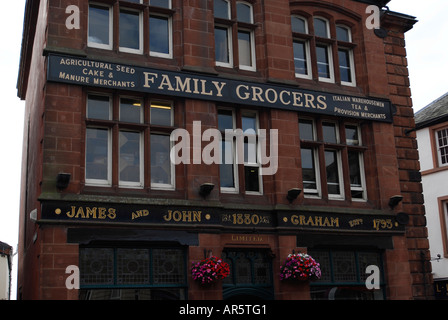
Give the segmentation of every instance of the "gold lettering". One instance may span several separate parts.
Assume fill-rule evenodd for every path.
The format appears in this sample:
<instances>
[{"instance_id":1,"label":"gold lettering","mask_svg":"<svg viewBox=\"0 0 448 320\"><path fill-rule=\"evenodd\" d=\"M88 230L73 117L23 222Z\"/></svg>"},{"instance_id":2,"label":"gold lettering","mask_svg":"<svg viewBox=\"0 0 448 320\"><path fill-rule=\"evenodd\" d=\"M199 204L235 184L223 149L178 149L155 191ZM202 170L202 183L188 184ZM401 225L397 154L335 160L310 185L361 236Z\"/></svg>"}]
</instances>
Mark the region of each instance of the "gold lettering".
<instances>
[{"instance_id":1,"label":"gold lettering","mask_svg":"<svg viewBox=\"0 0 448 320\"><path fill-rule=\"evenodd\" d=\"M95 207L91 208L87 207L86 210L86 218L89 219L91 215L94 218L92 219L96 219L96 214L97 208Z\"/></svg>"},{"instance_id":2,"label":"gold lettering","mask_svg":"<svg viewBox=\"0 0 448 320\"><path fill-rule=\"evenodd\" d=\"M244 85L238 85L236 89L236 93L239 98L243 100L247 100L249 97L249 93L246 91L250 88L248 86ZM244 88L246 90L244 96L242 96L240 90L242 88Z\"/></svg>"},{"instance_id":3,"label":"gold lettering","mask_svg":"<svg viewBox=\"0 0 448 320\"><path fill-rule=\"evenodd\" d=\"M168 222L169 221L171 221L172 217L172 211L170 210L168 210L168 215L165 215L163 216L164 220Z\"/></svg>"},{"instance_id":4,"label":"gold lettering","mask_svg":"<svg viewBox=\"0 0 448 320\"><path fill-rule=\"evenodd\" d=\"M302 107L303 107L303 102L300 100L303 98L303 94L299 92L293 92L293 106Z\"/></svg>"},{"instance_id":5,"label":"gold lettering","mask_svg":"<svg viewBox=\"0 0 448 320\"><path fill-rule=\"evenodd\" d=\"M79 218L81 215L81 218L85 218L85 214L83 208L81 207L79 207L76 215L75 218Z\"/></svg>"},{"instance_id":6,"label":"gold lettering","mask_svg":"<svg viewBox=\"0 0 448 320\"><path fill-rule=\"evenodd\" d=\"M314 110L316 107L313 102L314 102L315 97L311 94L304 94L305 98L305 107L308 108L311 106Z\"/></svg>"},{"instance_id":7,"label":"gold lettering","mask_svg":"<svg viewBox=\"0 0 448 320\"><path fill-rule=\"evenodd\" d=\"M285 101L283 96L286 94L290 97L291 97L291 92L284 90L285 91L281 91L280 94L280 100L284 105L288 105L292 102L291 101L290 99L288 102Z\"/></svg>"},{"instance_id":8,"label":"gold lettering","mask_svg":"<svg viewBox=\"0 0 448 320\"><path fill-rule=\"evenodd\" d=\"M144 74L145 82L144 87L149 88L151 87L150 83L154 84L155 79L158 77L158 74L154 73L144 72Z\"/></svg>"},{"instance_id":9,"label":"gold lettering","mask_svg":"<svg viewBox=\"0 0 448 320\"><path fill-rule=\"evenodd\" d=\"M101 207L99 208L98 209L98 219L105 219L106 217L106 208Z\"/></svg>"},{"instance_id":10,"label":"gold lettering","mask_svg":"<svg viewBox=\"0 0 448 320\"><path fill-rule=\"evenodd\" d=\"M182 92L191 93L190 84L190 82L191 78L186 77L184 81L182 84L182 79L178 76L176 76L176 90L174 91L180 92L178 91Z\"/></svg>"},{"instance_id":11,"label":"gold lettering","mask_svg":"<svg viewBox=\"0 0 448 320\"><path fill-rule=\"evenodd\" d=\"M174 89L168 76L168 75L163 74L162 76L162 80L158 88L159 89L163 89L164 86L167 86L169 91L174 91Z\"/></svg>"},{"instance_id":12,"label":"gold lettering","mask_svg":"<svg viewBox=\"0 0 448 320\"><path fill-rule=\"evenodd\" d=\"M116 209L112 208L109 208L108 211L108 218L112 220L114 220L116 217Z\"/></svg>"},{"instance_id":13,"label":"gold lettering","mask_svg":"<svg viewBox=\"0 0 448 320\"><path fill-rule=\"evenodd\" d=\"M222 97L222 91L224 87L226 84L227 83L223 82L212 81L212 82L215 86L217 90L217 95L215 96L219 97Z\"/></svg>"},{"instance_id":14,"label":"gold lettering","mask_svg":"<svg viewBox=\"0 0 448 320\"><path fill-rule=\"evenodd\" d=\"M325 110L327 107L326 101L326 97L321 95L320 95L317 97L317 101L321 104L318 104L317 108L323 110Z\"/></svg>"},{"instance_id":15,"label":"gold lettering","mask_svg":"<svg viewBox=\"0 0 448 320\"><path fill-rule=\"evenodd\" d=\"M71 209L72 210L66 213L69 218L73 218L75 216L75 212L76 208L75 206L72 206Z\"/></svg>"}]
</instances>

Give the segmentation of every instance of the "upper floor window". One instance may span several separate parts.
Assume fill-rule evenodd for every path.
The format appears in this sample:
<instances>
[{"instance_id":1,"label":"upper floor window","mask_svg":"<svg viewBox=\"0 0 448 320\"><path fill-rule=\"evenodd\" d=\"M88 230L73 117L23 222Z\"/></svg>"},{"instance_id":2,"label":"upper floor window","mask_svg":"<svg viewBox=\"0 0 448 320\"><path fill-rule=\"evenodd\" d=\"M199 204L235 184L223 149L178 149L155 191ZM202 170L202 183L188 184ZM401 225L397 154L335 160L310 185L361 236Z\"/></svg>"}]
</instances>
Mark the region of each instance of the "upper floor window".
<instances>
[{"instance_id":1,"label":"upper floor window","mask_svg":"<svg viewBox=\"0 0 448 320\"><path fill-rule=\"evenodd\" d=\"M173 108L171 102L155 100L146 101L142 98L129 96L120 96L116 98L109 95L92 93L88 94L86 118L87 118L85 159L85 179L86 185L99 186L110 186L117 185L124 188L143 189L150 175L150 186L154 189L174 189L175 182L174 167L170 160L170 153L171 147L170 134L173 129ZM148 145L150 158L148 162L145 156L145 149ZM149 105L149 112L145 112L144 105Z\"/></svg>"},{"instance_id":2,"label":"upper floor window","mask_svg":"<svg viewBox=\"0 0 448 320\"><path fill-rule=\"evenodd\" d=\"M143 4L143 0L134 0L132 1L120 1L119 6L112 6L105 3L97 2L93 2L89 4L88 29L88 46L91 47L110 50L115 49L124 52L139 54L147 53L153 56L168 58L172 58L172 16L175 12L171 10L171 0L150 0L149 5ZM132 5L127 5L126 2L130 2L140 4L140 6ZM114 23L113 16L118 18L118 23ZM149 47L149 52L145 52L145 43L147 43L146 47ZM144 25L149 25L146 31ZM149 10L144 9L148 6ZM144 23L145 19L148 23Z\"/></svg>"},{"instance_id":3,"label":"upper floor window","mask_svg":"<svg viewBox=\"0 0 448 320\"><path fill-rule=\"evenodd\" d=\"M251 111L244 111L240 112L232 109L220 109L218 112L218 127L222 134L221 147L220 182L221 192L236 193L240 190L244 190L246 194L261 194L263 191L260 155L260 147L258 141L258 132L259 126L258 113ZM243 129L235 129L238 127Z\"/></svg>"},{"instance_id":4,"label":"upper floor window","mask_svg":"<svg viewBox=\"0 0 448 320\"><path fill-rule=\"evenodd\" d=\"M215 60L217 66L232 67L236 65L243 70L256 71L255 45L255 30L253 8L251 4L245 2L232 0L214 0L215 34ZM233 13L232 7L236 8L235 13ZM232 38L235 33L237 39Z\"/></svg>"},{"instance_id":5,"label":"upper floor window","mask_svg":"<svg viewBox=\"0 0 448 320\"><path fill-rule=\"evenodd\" d=\"M313 79L313 77L323 82L340 83L343 85L356 86L355 76L353 47L351 29L343 25L336 25L335 30L336 34L332 34L331 21L325 18L318 16L309 19L298 15L292 15L291 19L291 23L293 35L293 45L295 72L297 78Z\"/></svg>"},{"instance_id":6,"label":"upper floor window","mask_svg":"<svg viewBox=\"0 0 448 320\"><path fill-rule=\"evenodd\" d=\"M367 196L364 168L364 155L365 147L362 146L360 126L356 124L344 123L343 124L325 120L304 119L299 119L299 132L301 143L302 175L302 179L305 197L319 198L323 197L331 199L344 199L348 198L353 201L366 200Z\"/></svg>"},{"instance_id":7,"label":"upper floor window","mask_svg":"<svg viewBox=\"0 0 448 320\"><path fill-rule=\"evenodd\" d=\"M436 136L437 150L438 160L439 166L448 166L448 128L444 128L444 129L436 131Z\"/></svg>"}]
</instances>

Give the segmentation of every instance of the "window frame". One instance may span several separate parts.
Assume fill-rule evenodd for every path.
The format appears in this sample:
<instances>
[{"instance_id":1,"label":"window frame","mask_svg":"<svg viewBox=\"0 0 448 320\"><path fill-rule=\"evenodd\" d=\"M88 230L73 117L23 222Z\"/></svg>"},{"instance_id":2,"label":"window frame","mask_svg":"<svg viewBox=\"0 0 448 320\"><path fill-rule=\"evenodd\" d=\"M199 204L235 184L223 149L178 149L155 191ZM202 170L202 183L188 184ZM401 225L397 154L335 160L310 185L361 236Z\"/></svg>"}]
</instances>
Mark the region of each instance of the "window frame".
<instances>
[{"instance_id":1,"label":"window frame","mask_svg":"<svg viewBox=\"0 0 448 320\"><path fill-rule=\"evenodd\" d=\"M305 62L307 69L307 73L305 74L297 73L295 68L295 78L312 79L313 74L312 69L311 55L309 35L309 30L308 21L305 17L298 15L294 14L291 16L291 27L293 24L292 19L298 19L303 21L305 26L305 33L301 33L296 31L292 28L293 36L293 47L294 63L296 59L296 53L294 49L294 43L303 43L304 47L305 58Z\"/></svg>"},{"instance_id":2,"label":"window frame","mask_svg":"<svg viewBox=\"0 0 448 320\"><path fill-rule=\"evenodd\" d=\"M172 191L176 189L176 166L168 158L170 177L170 182L166 184L151 183L151 148L150 141L152 133L167 136L170 142L168 152L168 157L170 157L170 152L173 147L174 143L169 139L171 132L175 130L175 101L171 100L153 97L149 95L121 95L118 93L107 93L103 90L93 91L88 90L85 94L85 133L89 129L99 129L108 130L108 180L87 179L87 149L88 145L87 134L85 134L84 144L84 183L85 187L114 187L137 190L141 189L152 190L163 190ZM140 140L139 144L140 160L139 166L140 170L139 177L139 182L132 182L120 180L120 171L121 160L120 149L120 136L121 132L129 132L140 133ZM109 97L109 119L102 119L88 118L89 96ZM121 103L122 99L133 99L141 102L141 107L140 122L126 122L121 120L120 115ZM169 124L151 124L151 105L155 102L162 103L170 106L171 110L170 115Z\"/></svg>"},{"instance_id":3,"label":"window frame","mask_svg":"<svg viewBox=\"0 0 448 320\"><path fill-rule=\"evenodd\" d=\"M112 50L113 48L113 37L114 31L113 6L98 2L90 2L88 3L87 34L87 46L93 48L103 49L108 50ZM91 6L102 7L106 9L108 9L109 19L109 29L108 33L109 39L109 44L102 44L95 42L93 42L89 40L90 36L90 22L91 18L90 11Z\"/></svg>"},{"instance_id":4,"label":"window frame","mask_svg":"<svg viewBox=\"0 0 448 320\"><path fill-rule=\"evenodd\" d=\"M366 182L364 157L367 147L362 145L362 130L360 124L348 121L327 119L317 119L299 116L299 131L300 129L300 121L312 123L313 135L312 140L302 138L299 133L301 149L310 149L313 151L316 182L317 189L305 189L304 184L309 181L304 181L303 170L302 173L302 182L304 197L309 199L348 200L354 202L364 202L368 200L368 195ZM330 193L328 186L326 159L326 152L333 152L335 161L337 162L337 171L338 177L339 193ZM355 186L351 184L350 166L349 152L356 152L358 155L359 166L360 186ZM349 145L345 132L347 126L356 127L358 138L358 144L354 145ZM335 141L325 141L323 128L325 124L329 124L334 125L335 131ZM354 191L362 192L362 198L356 198L351 195Z\"/></svg>"},{"instance_id":5,"label":"window frame","mask_svg":"<svg viewBox=\"0 0 448 320\"><path fill-rule=\"evenodd\" d=\"M85 184L90 186L111 187L112 185L112 154L113 156L112 149L112 132L111 128L107 127L97 126L87 126L86 129L85 153L85 172L84 176ZM102 130L107 130L108 139L107 148L108 146L107 161L107 180L101 179L87 179L87 150L88 146L87 139L87 129Z\"/></svg>"},{"instance_id":6,"label":"window frame","mask_svg":"<svg viewBox=\"0 0 448 320\"><path fill-rule=\"evenodd\" d=\"M341 85L356 87L356 78L355 65L353 48L353 44L352 29L344 24L336 24L336 28L342 28L346 30L348 34L349 41L345 42L337 38L337 33L336 36L338 49L338 57L341 50L342 51L347 51L348 55L350 73L351 81L343 81L340 75L341 81ZM338 66L340 70L341 66L339 62L339 56L338 59Z\"/></svg>"},{"instance_id":7,"label":"window frame","mask_svg":"<svg viewBox=\"0 0 448 320\"><path fill-rule=\"evenodd\" d=\"M227 3L228 7L227 19L225 18L214 15L214 31L218 28L227 30L228 51L229 57L228 62L217 61L216 48L216 36L215 37L214 47L215 53L215 66L229 68L237 68L241 70L255 72L257 69L255 31L257 27L254 21L254 7L252 3L246 1L228 0L222 0ZM239 45L239 33L249 33L249 48L250 52L248 57L251 61L251 65L245 65L241 63L241 49ZM238 14L237 10L238 4L244 4L250 8L250 23L238 20Z\"/></svg>"},{"instance_id":8,"label":"window frame","mask_svg":"<svg viewBox=\"0 0 448 320\"><path fill-rule=\"evenodd\" d=\"M126 47L121 46L120 34L121 32L120 28L121 24L120 24L118 32L119 42L118 47L119 45L119 51L122 52L130 53L135 54L143 54L144 49L143 38L144 38L143 33L144 35L143 28L143 12L139 10L136 10L125 7L120 7L119 10L119 22L122 20L121 17L122 12L133 13L138 13L139 27L139 38L138 40L139 44L139 48L137 49Z\"/></svg>"},{"instance_id":9,"label":"window frame","mask_svg":"<svg viewBox=\"0 0 448 320\"><path fill-rule=\"evenodd\" d=\"M239 193L240 188L239 177L239 172L238 168L239 166L237 160L239 156L234 137L231 143L232 153L232 162L233 160L232 166L234 183L234 187L222 187L220 184L220 193L226 193L235 194ZM233 108L219 107L218 110L218 115L220 110L232 113L232 131L234 132L236 129L236 112ZM229 142L225 138L225 132L221 131L222 138L221 143ZM220 153L220 159L222 159L222 146L221 144ZM223 163L219 165L227 164ZM221 182L221 176L220 179ZM228 130L230 129L225 129Z\"/></svg>"},{"instance_id":10,"label":"window frame","mask_svg":"<svg viewBox=\"0 0 448 320\"><path fill-rule=\"evenodd\" d=\"M442 127L434 130L434 131L435 151L437 155L437 167L442 168L448 167L448 151L446 157L447 158L446 163L443 163L443 157L442 159L441 149L443 148L447 148L448 150L448 143L446 145L442 146L439 144L440 140L438 136L439 132L445 132L447 141L448 142L448 127Z\"/></svg>"},{"instance_id":11,"label":"window frame","mask_svg":"<svg viewBox=\"0 0 448 320\"><path fill-rule=\"evenodd\" d=\"M173 29L172 16L168 15L154 13L150 13L149 15L148 22L148 26L149 30L148 31L149 37L148 41L149 45L149 55L153 57L157 57L161 58L172 59L173 57ZM161 18L167 19L168 35L168 53L164 53L156 51L152 51L151 48L150 41L151 43L151 31L149 27L150 23L150 20L152 17Z\"/></svg>"}]
</instances>

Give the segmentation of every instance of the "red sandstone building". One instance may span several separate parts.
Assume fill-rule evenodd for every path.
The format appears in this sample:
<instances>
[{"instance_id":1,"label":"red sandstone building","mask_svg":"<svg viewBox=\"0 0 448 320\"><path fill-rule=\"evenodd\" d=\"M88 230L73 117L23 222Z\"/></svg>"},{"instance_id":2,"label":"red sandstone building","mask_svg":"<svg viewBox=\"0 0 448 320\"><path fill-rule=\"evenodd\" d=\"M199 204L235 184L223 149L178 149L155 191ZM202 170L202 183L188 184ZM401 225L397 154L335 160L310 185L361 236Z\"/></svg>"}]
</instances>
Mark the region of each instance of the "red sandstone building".
<instances>
[{"instance_id":1,"label":"red sandstone building","mask_svg":"<svg viewBox=\"0 0 448 320\"><path fill-rule=\"evenodd\" d=\"M222 299L252 298L271 299L423 299L431 296L431 276L428 245L407 67L404 35L416 22L414 17L386 10L387 1L190 0L94 0L27 0L17 95L26 101L19 255L18 298L23 299ZM293 282L280 280L280 267L293 252L307 252L321 264L322 276L318 281ZM230 276L209 286L202 286L191 277L191 264L212 255L222 258L230 265ZM176 164L169 160L177 132L188 132L191 139L177 155L185 161ZM366 7L373 4L381 8L381 29L368 29ZM366 287L366 267L376 265L380 273L380 289L370 290ZM71 289L66 286L68 266L78 266L80 289ZM225 141L225 130L239 131L244 134ZM207 152L215 161L228 157L231 162L207 162L203 156ZM245 161L235 161L243 152ZM277 169L267 175L270 165ZM262 154L271 160L264 164Z\"/></svg>"}]
</instances>

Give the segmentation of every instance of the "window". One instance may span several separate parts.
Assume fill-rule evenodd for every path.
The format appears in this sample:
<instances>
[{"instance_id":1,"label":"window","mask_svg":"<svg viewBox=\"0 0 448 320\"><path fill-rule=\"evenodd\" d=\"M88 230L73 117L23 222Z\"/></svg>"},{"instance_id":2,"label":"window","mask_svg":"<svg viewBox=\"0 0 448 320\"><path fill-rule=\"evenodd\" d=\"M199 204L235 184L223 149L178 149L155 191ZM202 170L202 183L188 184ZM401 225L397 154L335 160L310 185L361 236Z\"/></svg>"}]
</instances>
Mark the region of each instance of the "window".
<instances>
[{"instance_id":1,"label":"window","mask_svg":"<svg viewBox=\"0 0 448 320\"><path fill-rule=\"evenodd\" d=\"M151 0L148 5L141 0L134 0L132 1L120 1L119 6L108 6L103 4L91 3L89 6L89 19L88 46L91 47L110 50L114 49L124 52L136 54L148 54L152 56L166 58L172 58L173 45L172 16L174 12L171 8L171 0ZM143 30L144 21L148 21L148 30ZM114 15L118 20L117 24L112 22ZM127 4L127 2L137 3L141 6ZM119 42L114 44L114 40Z\"/></svg>"},{"instance_id":2,"label":"window","mask_svg":"<svg viewBox=\"0 0 448 320\"><path fill-rule=\"evenodd\" d=\"M87 100L87 111L85 180L88 186L108 186L117 185L123 188L143 189L145 185L145 175L151 174L151 188L174 190L175 182L174 166L170 160L170 134L173 129L173 108L170 102L162 101L153 101L145 102L145 99L121 96L116 99L112 96L89 93ZM150 170L145 170L145 145L150 147ZM149 112L145 112L144 107L147 102L150 107ZM148 141L145 142L146 131L150 132ZM148 113L150 118L149 125L145 118ZM118 114L118 120L114 121L114 114ZM112 152L115 147L117 152Z\"/></svg>"},{"instance_id":3,"label":"window","mask_svg":"<svg viewBox=\"0 0 448 320\"><path fill-rule=\"evenodd\" d=\"M237 53L238 61L238 65L240 69L254 71L256 70L255 44L254 33L255 29L253 13L253 8L251 4L244 2L232 0L214 0L215 34L215 60L217 66L230 67L234 67L234 62L236 58L234 53ZM232 6L236 8L236 17L232 16ZM236 33L238 39L232 39L233 29Z\"/></svg>"},{"instance_id":4,"label":"window","mask_svg":"<svg viewBox=\"0 0 448 320\"><path fill-rule=\"evenodd\" d=\"M90 47L94 47L104 49L112 49L112 29L113 25L112 14L112 7L96 4L89 4L88 31L88 43Z\"/></svg>"},{"instance_id":5,"label":"window","mask_svg":"<svg viewBox=\"0 0 448 320\"><path fill-rule=\"evenodd\" d=\"M353 299L360 300L383 300L385 297L385 287L382 257L381 253L375 251L323 250L309 249L308 253L320 263L322 274L321 278L311 284L311 296L313 300L341 300L339 299L349 300ZM380 271L380 290L368 290L365 285L368 275L365 271L369 265L374 265L378 267Z\"/></svg>"},{"instance_id":6,"label":"window","mask_svg":"<svg viewBox=\"0 0 448 320\"><path fill-rule=\"evenodd\" d=\"M93 247L80 247L79 261L81 277L80 282L80 300L181 300L186 299L187 278L186 253L182 248L133 248Z\"/></svg>"},{"instance_id":7,"label":"window","mask_svg":"<svg viewBox=\"0 0 448 320\"><path fill-rule=\"evenodd\" d=\"M220 182L221 192L226 192L237 193L239 190L239 185L242 184L246 194L259 194L263 192L262 183L261 166L261 162L259 158L258 129L258 115L254 112L238 112L237 118L234 110L224 109L218 110L218 127L222 134L221 147ZM240 183L239 165L242 165L243 175ZM237 123L240 124L242 129L236 129Z\"/></svg>"},{"instance_id":8,"label":"window","mask_svg":"<svg viewBox=\"0 0 448 320\"><path fill-rule=\"evenodd\" d=\"M447 166L448 164L448 128L447 128L440 130L436 131L436 135L437 151L439 166Z\"/></svg>"},{"instance_id":9,"label":"window","mask_svg":"<svg viewBox=\"0 0 448 320\"><path fill-rule=\"evenodd\" d=\"M338 50L339 68L341 83L345 85L354 86L355 84L354 61L353 55L352 44L351 32L349 28L344 26L338 25L336 29L338 44Z\"/></svg>"},{"instance_id":10,"label":"window","mask_svg":"<svg viewBox=\"0 0 448 320\"><path fill-rule=\"evenodd\" d=\"M337 83L349 86L356 86L353 49L356 45L352 43L352 36L350 27L342 25L336 25L333 32L331 26L332 22L325 18L317 16L311 18L307 18L294 14L291 17L291 25L293 36L293 46L295 73L297 78L314 79L324 82Z\"/></svg>"},{"instance_id":11,"label":"window","mask_svg":"<svg viewBox=\"0 0 448 320\"><path fill-rule=\"evenodd\" d=\"M133 53L143 53L142 36L142 13L135 11L121 9L119 17L119 36L120 50L123 51Z\"/></svg>"},{"instance_id":12,"label":"window","mask_svg":"<svg viewBox=\"0 0 448 320\"><path fill-rule=\"evenodd\" d=\"M355 124L344 124L323 120L316 121L311 119L301 119L299 121L299 131L301 142L302 176L303 188L305 197L310 198L319 198L324 197L330 199L340 200L348 198L354 201L365 201L367 197L364 169L363 155L366 149L362 144L360 131L360 127ZM346 195L346 190L350 190L350 195Z\"/></svg>"},{"instance_id":13,"label":"window","mask_svg":"<svg viewBox=\"0 0 448 320\"><path fill-rule=\"evenodd\" d=\"M300 39L300 37L303 37L308 34L308 26L307 21L305 18L298 16L292 16L291 19L292 28L294 40L293 39L294 61L295 71L296 77L306 78L311 79L312 75L310 54L310 50L309 41L305 39Z\"/></svg>"}]
</instances>

